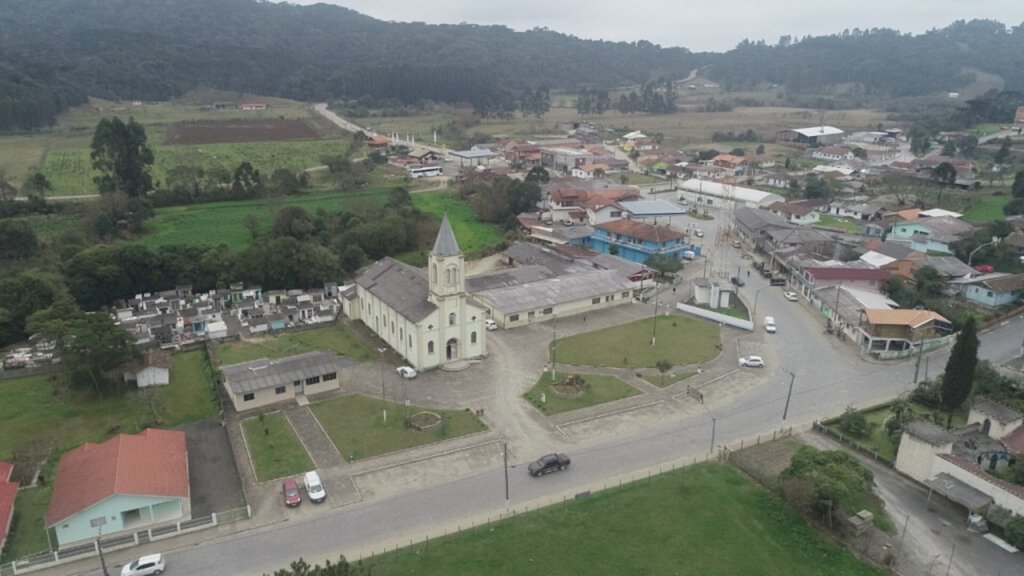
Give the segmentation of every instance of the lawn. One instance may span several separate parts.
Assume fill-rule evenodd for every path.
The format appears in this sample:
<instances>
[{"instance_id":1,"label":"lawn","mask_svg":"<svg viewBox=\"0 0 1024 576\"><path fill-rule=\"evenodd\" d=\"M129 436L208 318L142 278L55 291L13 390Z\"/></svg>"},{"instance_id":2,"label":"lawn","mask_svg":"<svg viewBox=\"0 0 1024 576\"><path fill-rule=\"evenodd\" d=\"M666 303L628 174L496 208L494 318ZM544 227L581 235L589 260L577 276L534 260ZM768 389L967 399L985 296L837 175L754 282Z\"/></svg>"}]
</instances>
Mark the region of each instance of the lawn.
<instances>
[{"instance_id":1,"label":"lawn","mask_svg":"<svg viewBox=\"0 0 1024 576\"><path fill-rule=\"evenodd\" d=\"M1010 202L1013 198L1008 196L989 196L978 199L964 214L963 219L974 224L981 224L998 220L1004 219L1003 207Z\"/></svg>"},{"instance_id":2,"label":"lawn","mask_svg":"<svg viewBox=\"0 0 1024 576\"><path fill-rule=\"evenodd\" d=\"M883 574L815 532L794 509L731 469L716 464L702 464L599 493L579 501L572 500L464 532L361 561L374 576L408 574L457 576L483 574L530 575L540 572L555 574L651 574L792 576L879 576Z\"/></svg>"},{"instance_id":3,"label":"lawn","mask_svg":"<svg viewBox=\"0 0 1024 576\"><path fill-rule=\"evenodd\" d=\"M52 482L45 486L23 489L18 492L15 504L15 521L13 525L11 535L3 551L3 559L8 560L20 558L48 550L49 543L46 535L45 520L52 495Z\"/></svg>"},{"instance_id":4,"label":"lawn","mask_svg":"<svg viewBox=\"0 0 1024 576\"><path fill-rule=\"evenodd\" d=\"M719 327L714 323L684 316L672 315L639 320L631 323L560 339L555 342L555 358L558 363L577 365L640 368L654 368L658 360L666 360L674 366L698 364L711 360L719 354L720 338ZM656 328L656 346L651 347L651 339Z\"/></svg>"},{"instance_id":5,"label":"lawn","mask_svg":"<svg viewBox=\"0 0 1024 576\"><path fill-rule=\"evenodd\" d=\"M170 374L170 385L159 389L164 401L164 425L175 426L182 423L206 420L217 416L220 410L215 385L208 370L203 351L198 350L174 354Z\"/></svg>"},{"instance_id":6,"label":"lawn","mask_svg":"<svg viewBox=\"0 0 1024 576\"><path fill-rule=\"evenodd\" d=\"M244 224L247 216L255 216L265 230L272 225L274 213L287 206L299 206L312 213L321 208L329 212L337 212L343 209L378 209L386 201L388 190L383 188L374 188L355 192L313 196L195 204L160 208L155 218L149 222L150 233L139 241L149 248L175 244L195 245L223 243L234 249L242 249L248 246L251 240L251 234Z\"/></svg>"},{"instance_id":7,"label":"lawn","mask_svg":"<svg viewBox=\"0 0 1024 576\"><path fill-rule=\"evenodd\" d=\"M815 227L855 234L859 234L862 230L863 226L858 222L845 218L839 218L833 215L822 214L818 223L814 225Z\"/></svg>"},{"instance_id":8,"label":"lawn","mask_svg":"<svg viewBox=\"0 0 1024 576\"><path fill-rule=\"evenodd\" d=\"M552 377L550 371L544 371L534 386L522 396L545 414L551 415L574 410L633 396L639 393L636 389L619 379L611 376L587 374L579 374L590 388L579 397L571 398L557 395L552 388ZM560 381L570 375L566 373L555 372L555 381Z\"/></svg>"},{"instance_id":9,"label":"lawn","mask_svg":"<svg viewBox=\"0 0 1024 576\"><path fill-rule=\"evenodd\" d=\"M359 395L349 395L314 404L311 409L341 454L347 459L362 459L486 430L486 427L478 417L467 409L440 410L409 406L390 401L386 403L388 415L387 422L383 421L381 399ZM444 424L424 430L418 430L405 425L404 418L407 413L412 416L425 411L433 412L444 417ZM390 390L391 397L397 396L400 392L393 386ZM402 386L409 385L403 380Z\"/></svg>"},{"instance_id":10,"label":"lawn","mask_svg":"<svg viewBox=\"0 0 1024 576\"><path fill-rule=\"evenodd\" d=\"M656 386L663 388L682 381L696 375L698 373L691 371L671 371L664 374L659 373L659 374L648 375L644 377L644 380Z\"/></svg>"},{"instance_id":11,"label":"lawn","mask_svg":"<svg viewBox=\"0 0 1024 576\"><path fill-rule=\"evenodd\" d=\"M314 469L314 465L293 430L290 424L279 411L245 420L242 426L258 481L263 482L301 473Z\"/></svg>"},{"instance_id":12,"label":"lawn","mask_svg":"<svg viewBox=\"0 0 1024 576\"><path fill-rule=\"evenodd\" d=\"M884 425L885 420L894 414L890 409L891 402L865 412L870 432L867 437L852 436L844 432L839 428L837 419L825 422L833 431L843 435L845 439L854 441L864 450L870 453L875 453L880 457L890 462L895 462L897 446L892 443L886 433ZM915 419L922 418L931 420L931 415L937 413L937 410L915 403L909 403L910 407L915 415ZM955 416L953 420L954 427L966 424L965 416Z\"/></svg>"},{"instance_id":13,"label":"lawn","mask_svg":"<svg viewBox=\"0 0 1024 576\"><path fill-rule=\"evenodd\" d=\"M447 213L460 248L465 254L470 255L499 244L504 240L504 232L497 226L479 221L476 215L468 205L449 192L428 192L412 194L413 203L418 210L439 220Z\"/></svg>"},{"instance_id":14,"label":"lawn","mask_svg":"<svg viewBox=\"0 0 1024 576\"><path fill-rule=\"evenodd\" d=\"M263 358L280 358L320 350L330 351L359 360L368 360L372 354L343 323L338 323L331 326L300 332L289 332L276 336L253 341L223 344L214 349L217 366L223 366Z\"/></svg>"}]
</instances>

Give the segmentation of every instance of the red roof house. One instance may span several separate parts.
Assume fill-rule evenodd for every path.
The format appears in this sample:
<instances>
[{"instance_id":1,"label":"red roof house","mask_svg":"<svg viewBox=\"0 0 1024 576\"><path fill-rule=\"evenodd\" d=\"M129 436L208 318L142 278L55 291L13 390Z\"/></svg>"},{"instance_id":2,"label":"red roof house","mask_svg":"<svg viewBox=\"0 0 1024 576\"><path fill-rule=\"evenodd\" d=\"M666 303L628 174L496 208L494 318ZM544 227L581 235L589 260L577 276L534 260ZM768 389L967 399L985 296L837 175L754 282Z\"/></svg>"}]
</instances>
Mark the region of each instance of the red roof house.
<instances>
[{"instance_id":1,"label":"red roof house","mask_svg":"<svg viewBox=\"0 0 1024 576\"><path fill-rule=\"evenodd\" d=\"M181 431L148 429L136 435L120 435L101 444L86 444L65 454L61 460L47 517L47 528L55 528L60 545L95 538L100 524L104 534L137 529L147 525L190 518L188 457L185 434Z\"/></svg>"},{"instance_id":2,"label":"red roof house","mask_svg":"<svg viewBox=\"0 0 1024 576\"><path fill-rule=\"evenodd\" d=\"M0 552L2 552L8 535L10 531L11 523L13 518L14 506L19 486L18 483L9 481L13 470L13 464L0 461Z\"/></svg>"}]
</instances>

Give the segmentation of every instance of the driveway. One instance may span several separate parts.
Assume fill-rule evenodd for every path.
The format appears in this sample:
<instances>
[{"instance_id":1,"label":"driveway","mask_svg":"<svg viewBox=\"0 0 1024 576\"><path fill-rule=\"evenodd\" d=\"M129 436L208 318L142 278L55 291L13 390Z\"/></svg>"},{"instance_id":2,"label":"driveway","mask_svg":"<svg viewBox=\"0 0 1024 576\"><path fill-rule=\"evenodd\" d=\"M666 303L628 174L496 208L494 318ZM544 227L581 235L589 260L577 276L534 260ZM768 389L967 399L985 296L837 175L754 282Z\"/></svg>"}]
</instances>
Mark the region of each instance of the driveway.
<instances>
[{"instance_id":1,"label":"driveway","mask_svg":"<svg viewBox=\"0 0 1024 576\"><path fill-rule=\"evenodd\" d=\"M218 421L205 421L183 425L178 428L186 433L187 438L191 511L193 518L246 506L241 482L226 430Z\"/></svg>"}]
</instances>

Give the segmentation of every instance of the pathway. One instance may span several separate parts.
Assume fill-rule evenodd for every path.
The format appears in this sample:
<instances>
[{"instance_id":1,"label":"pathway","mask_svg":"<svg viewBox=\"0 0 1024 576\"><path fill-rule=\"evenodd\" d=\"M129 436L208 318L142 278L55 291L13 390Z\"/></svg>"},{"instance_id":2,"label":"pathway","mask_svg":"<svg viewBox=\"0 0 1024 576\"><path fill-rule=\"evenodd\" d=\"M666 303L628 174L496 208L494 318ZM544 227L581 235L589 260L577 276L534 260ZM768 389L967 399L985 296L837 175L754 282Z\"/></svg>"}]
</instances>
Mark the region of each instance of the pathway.
<instances>
[{"instance_id":1,"label":"pathway","mask_svg":"<svg viewBox=\"0 0 1024 576\"><path fill-rule=\"evenodd\" d=\"M339 452L311 411L308 405L304 406L290 404L282 408L282 412L289 422L318 469L325 469L341 466L344 462Z\"/></svg>"}]
</instances>

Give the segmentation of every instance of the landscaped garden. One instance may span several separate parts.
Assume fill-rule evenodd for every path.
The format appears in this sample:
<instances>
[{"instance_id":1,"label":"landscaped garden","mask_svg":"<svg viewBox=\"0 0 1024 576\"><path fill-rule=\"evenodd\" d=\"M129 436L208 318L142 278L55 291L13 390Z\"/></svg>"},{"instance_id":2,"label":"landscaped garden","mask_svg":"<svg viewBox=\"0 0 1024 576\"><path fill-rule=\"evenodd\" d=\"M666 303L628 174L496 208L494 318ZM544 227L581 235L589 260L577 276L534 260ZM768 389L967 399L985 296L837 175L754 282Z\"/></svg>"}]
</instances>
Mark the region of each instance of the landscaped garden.
<instances>
[{"instance_id":1,"label":"landscaped garden","mask_svg":"<svg viewBox=\"0 0 1024 576\"><path fill-rule=\"evenodd\" d=\"M312 461L287 420L280 411L251 418L244 421L242 426L258 481L262 482L302 473L314 468Z\"/></svg>"},{"instance_id":2,"label":"landscaped garden","mask_svg":"<svg viewBox=\"0 0 1024 576\"><path fill-rule=\"evenodd\" d=\"M524 398L544 413L550 415L579 409L632 396L640 393L636 389L619 379L611 376L588 374L569 374L556 372L553 378L550 371L545 371L540 377L534 387L524 394Z\"/></svg>"},{"instance_id":3,"label":"landscaped garden","mask_svg":"<svg viewBox=\"0 0 1024 576\"><path fill-rule=\"evenodd\" d=\"M797 512L732 469L713 464L703 464L594 494L583 500L573 500L443 538L363 560L362 565L376 576L408 574L457 576L475 574L532 574L540 572L559 574L720 574L771 576L853 576L882 574L814 531Z\"/></svg>"},{"instance_id":4,"label":"landscaped garden","mask_svg":"<svg viewBox=\"0 0 1024 576\"><path fill-rule=\"evenodd\" d=\"M585 366L603 366L627 368L655 368L658 362L664 360L675 366L699 364L713 359L719 354L720 334L718 324L685 316L671 315L650 318L557 340L554 344L555 359L557 363ZM656 346L652 346L651 341L654 334Z\"/></svg>"},{"instance_id":5,"label":"landscaped garden","mask_svg":"<svg viewBox=\"0 0 1024 576\"><path fill-rule=\"evenodd\" d=\"M384 423L382 399L358 395L350 395L336 398L312 405L313 412L343 457L349 460L366 458L423 445L486 430L486 426L475 414L466 409L441 410L410 406L394 402L385 402L388 418Z\"/></svg>"},{"instance_id":6,"label":"landscaped garden","mask_svg":"<svg viewBox=\"0 0 1024 576\"><path fill-rule=\"evenodd\" d=\"M317 329L298 332L287 332L280 335L252 341L227 343L216 347L215 354L217 365L222 366L264 358L275 359L320 350L331 351L358 360L368 360L372 353L348 329L342 322Z\"/></svg>"},{"instance_id":7,"label":"landscaped garden","mask_svg":"<svg viewBox=\"0 0 1024 576\"><path fill-rule=\"evenodd\" d=\"M906 422L922 419L932 422L939 422L944 427L946 415L938 410L918 403L899 400L860 411L850 411L835 419L823 422L833 433L840 434L847 443L852 441L862 450L890 462L895 461L899 438L902 426L895 428L893 423L887 426L887 420ZM953 418L953 426L961 426L966 423L966 419L962 414Z\"/></svg>"}]
</instances>

